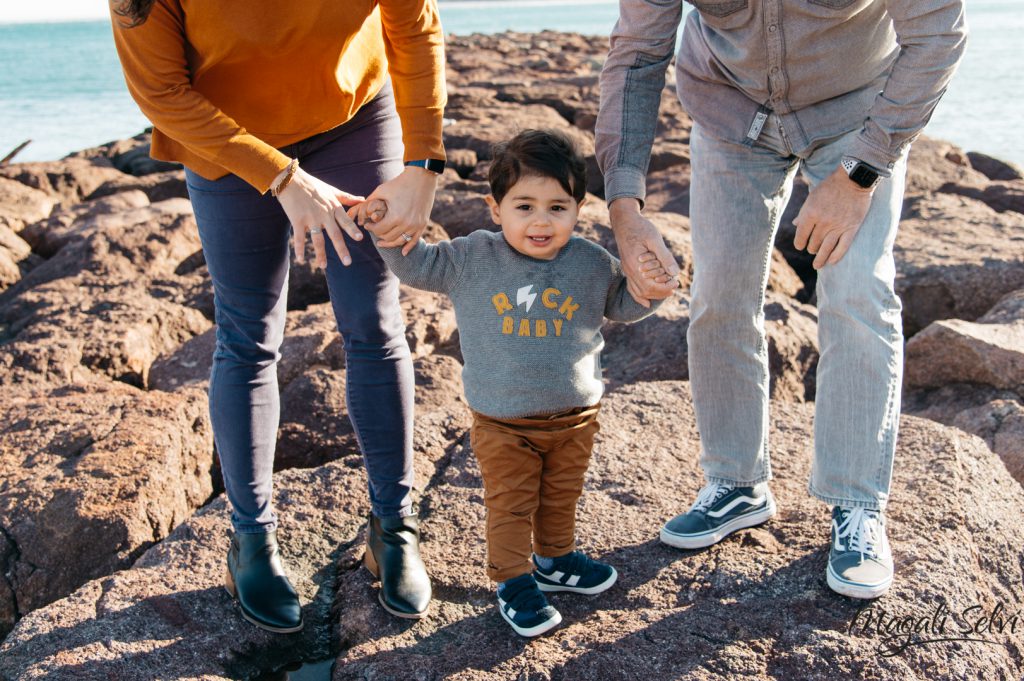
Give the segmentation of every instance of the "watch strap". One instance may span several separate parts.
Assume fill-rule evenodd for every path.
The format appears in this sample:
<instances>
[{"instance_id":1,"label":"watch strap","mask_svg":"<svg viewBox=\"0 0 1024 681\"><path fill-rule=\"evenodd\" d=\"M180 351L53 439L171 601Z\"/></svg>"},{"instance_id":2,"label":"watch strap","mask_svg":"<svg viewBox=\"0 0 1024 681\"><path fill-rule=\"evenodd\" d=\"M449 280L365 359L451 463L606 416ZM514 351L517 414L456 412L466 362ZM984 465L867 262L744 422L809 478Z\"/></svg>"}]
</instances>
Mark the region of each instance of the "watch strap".
<instances>
[{"instance_id":1,"label":"watch strap","mask_svg":"<svg viewBox=\"0 0 1024 681\"><path fill-rule=\"evenodd\" d=\"M411 166L420 167L437 174L440 174L444 172L446 165L446 161L438 159L421 159L417 160L405 161L405 166Z\"/></svg>"},{"instance_id":2,"label":"watch strap","mask_svg":"<svg viewBox=\"0 0 1024 681\"><path fill-rule=\"evenodd\" d=\"M876 186L882 178L876 169L860 160L850 156L844 156L841 160L841 164L850 179L859 186L866 189L870 189Z\"/></svg>"}]
</instances>

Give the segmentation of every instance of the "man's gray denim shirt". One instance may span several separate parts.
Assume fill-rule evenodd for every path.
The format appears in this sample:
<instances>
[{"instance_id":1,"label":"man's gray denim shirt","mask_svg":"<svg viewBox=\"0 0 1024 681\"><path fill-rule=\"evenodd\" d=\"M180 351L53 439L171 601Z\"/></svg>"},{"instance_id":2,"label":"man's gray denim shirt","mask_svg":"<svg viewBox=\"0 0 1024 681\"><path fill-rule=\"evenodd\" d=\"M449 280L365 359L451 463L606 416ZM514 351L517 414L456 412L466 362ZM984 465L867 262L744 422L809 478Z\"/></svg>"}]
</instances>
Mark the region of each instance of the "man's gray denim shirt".
<instances>
[{"instance_id":1,"label":"man's gray denim shirt","mask_svg":"<svg viewBox=\"0 0 1024 681\"><path fill-rule=\"evenodd\" d=\"M754 122L760 110L778 113L792 152L798 155L820 142L859 128L861 132L847 153L886 174L925 125L948 84L963 53L967 34L963 0L694 0L695 11L687 14L676 69L676 85L681 103L695 121L714 137L738 143L751 142L759 128ZM620 17L611 35L610 50L600 78L601 100L596 130L596 155L605 178L606 201L624 197L645 198L645 181L667 66L671 60L683 11L682 0L620 0Z\"/></svg>"}]
</instances>

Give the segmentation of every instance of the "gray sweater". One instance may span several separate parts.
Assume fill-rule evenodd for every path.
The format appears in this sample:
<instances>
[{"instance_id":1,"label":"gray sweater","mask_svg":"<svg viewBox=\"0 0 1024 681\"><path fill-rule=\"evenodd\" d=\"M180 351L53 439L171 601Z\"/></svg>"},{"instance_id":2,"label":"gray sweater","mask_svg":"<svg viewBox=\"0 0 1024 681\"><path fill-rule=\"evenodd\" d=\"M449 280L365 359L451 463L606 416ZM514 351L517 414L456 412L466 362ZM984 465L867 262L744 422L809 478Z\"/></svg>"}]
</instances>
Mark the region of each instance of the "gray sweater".
<instances>
[{"instance_id":1,"label":"gray sweater","mask_svg":"<svg viewBox=\"0 0 1024 681\"><path fill-rule=\"evenodd\" d=\"M404 258L400 248L379 248L383 259L403 283L422 289L449 294L455 308L464 362L463 379L469 407L490 417L507 419L546 414L597 404L602 394L600 353L604 345L601 329L604 318L625 322L636 321L654 312L655 304L649 309L641 306L629 295L619 261L597 244L574 236L552 261L537 260L519 253L509 246L501 233L482 230L452 240L430 245L422 241Z\"/></svg>"}]
</instances>

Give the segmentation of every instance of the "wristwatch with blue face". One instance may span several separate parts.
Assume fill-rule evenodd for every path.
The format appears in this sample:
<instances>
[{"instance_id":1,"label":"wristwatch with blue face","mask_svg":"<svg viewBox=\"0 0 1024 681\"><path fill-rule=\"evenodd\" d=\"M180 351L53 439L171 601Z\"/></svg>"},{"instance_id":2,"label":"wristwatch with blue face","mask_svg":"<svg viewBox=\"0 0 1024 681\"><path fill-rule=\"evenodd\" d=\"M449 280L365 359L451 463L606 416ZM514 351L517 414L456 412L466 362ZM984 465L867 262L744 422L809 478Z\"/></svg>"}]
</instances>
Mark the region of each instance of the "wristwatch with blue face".
<instances>
[{"instance_id":1,"label":"wristwatch with blue face","mask_svg":"<svg viewBox=\"0 0 1024 681\"><path fill-rule=\"evenodd\" d=\"M437 174L441 174L445 171L446 163L444 160L434 159L422 159L418 160L405 161L405 166L411 166L420 167Z\"/></svg>"},{"instance_id":2,"label":"wristwatch with blue face","mask_svg":"<svg viewBox=\"0 0 1024 681\"><path fill-rule=\"evenodd\" d=\"M871 166L853 157L844 156L841 162L844 169L852 181L859 186L865 189L870 189L877 185L881 178L878 172Z\"/></svg>"}]
</instances>

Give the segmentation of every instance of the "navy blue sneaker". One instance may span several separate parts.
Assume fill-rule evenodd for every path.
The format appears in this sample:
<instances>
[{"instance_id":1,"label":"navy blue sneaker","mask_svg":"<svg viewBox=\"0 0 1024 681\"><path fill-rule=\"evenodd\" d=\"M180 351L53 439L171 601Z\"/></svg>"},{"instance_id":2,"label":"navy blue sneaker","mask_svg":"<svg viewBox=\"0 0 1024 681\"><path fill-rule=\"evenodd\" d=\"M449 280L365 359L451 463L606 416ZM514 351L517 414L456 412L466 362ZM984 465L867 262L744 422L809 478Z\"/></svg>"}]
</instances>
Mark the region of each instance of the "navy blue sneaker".
<instances>
[{"instance_id":1,"label":"navy blue sneaker","mask_svg":"<svg viewBox=\"0 0 1024 681\"><path fill-rule=\"evenodd\" d=\"M617 572L612 566L593 560L580 551L573 552L550 560L550 567L544 568L536 555L533 559L535 566L534 576L540 590L547 592L568 592L591 595L600 593L611 587L617 581Z\"/></svg>"},{"instance_id":2,"label":"navy blue sneaker","mask_svg":"<svg viewBox=\"0 0 1024 681\"><path fill-rule=\"evenodd\" d=\"M666 523L660 533L660 541L674 547L689 549L703 548L717 543L733 532L765 522L776 514L776 503L765 482L753 487L736 487L710 482L700 491L696 500L688 512L675 517Z\"/></svg>"},{"instance_id":3,"label":"navy blue sneaker","mask_svg":"<svg viewBox=\"0 0 1024 681\"><path fill-rule=\"evenodd\" d=\"M873 599L884 595L892 585L894 568L890 545L887 539L884 516L879 511L835 506L832 514L830 550L827 569L827 584L833 591L849 597L861 599Z\"/></svg>"},{"instance_id":4,"label":"navy blue sneaker","mask_svg":"<svg viewBox=\"0 0 1024 681\"><path fill-rule=\"evenodd\" d=\"M562 620L560 613L548 603L546 598L540 590L532 574L526 574L503 582L498 589L498 602L501 615L519 635L526 637L539 636L560 624Z\"/></svg>"}]
</instances>

